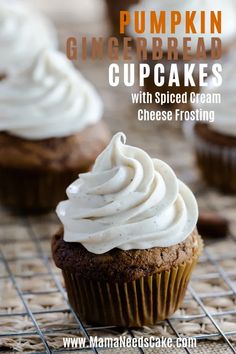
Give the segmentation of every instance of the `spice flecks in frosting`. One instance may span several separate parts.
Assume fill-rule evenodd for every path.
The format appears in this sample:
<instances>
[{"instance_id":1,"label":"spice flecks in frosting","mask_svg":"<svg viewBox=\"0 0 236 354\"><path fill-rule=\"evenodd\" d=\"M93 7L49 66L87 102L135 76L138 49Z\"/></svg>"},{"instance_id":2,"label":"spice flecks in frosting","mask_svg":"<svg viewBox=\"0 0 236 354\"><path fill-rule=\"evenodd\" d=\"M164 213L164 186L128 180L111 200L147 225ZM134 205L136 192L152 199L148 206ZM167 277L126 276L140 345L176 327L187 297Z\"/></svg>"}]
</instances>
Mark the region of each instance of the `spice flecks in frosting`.
<instances>
[{"instance_id":1,"label":"spice flecks in frosting","mask_svg":"<svg viewBox=\"0 0 236 354\"><path fill-rule=\"evenodd\" d=\"M72 63L60 52L48 49L43 51L35 62L26 70L18 74L5 79L0 86L0 106L1 112L0 131L6 131L13 135L27 139L43 139L57 137L65 137L76 133L82 130L89 125L97 123L102 117L103 111L103 105L101 100L93 86L74 68Z\"/></svg>"},{"instance_id":2,"label":"spice flecks in frosting","mask_svg":"<svg viewBox=\"0 0 236 354\"><path fill-rule=\"evenodd\" d=\"M143 150L125 144L126 138L123 133L118 133L113 138L108 146L97 159L91 172L82 175L67 190L68 200L61 202L57 208L57 213L64 226L64 240L68 242L80 242L87 250L96 254L102 254L116 247L123 250L138 249L146 249L154 247L166 247L179 243L186 239L195 228L198 216L198 209L196 201L190 189L179 181L170 167L161 160L153 159Z\"/></svg>"}]
</instances>

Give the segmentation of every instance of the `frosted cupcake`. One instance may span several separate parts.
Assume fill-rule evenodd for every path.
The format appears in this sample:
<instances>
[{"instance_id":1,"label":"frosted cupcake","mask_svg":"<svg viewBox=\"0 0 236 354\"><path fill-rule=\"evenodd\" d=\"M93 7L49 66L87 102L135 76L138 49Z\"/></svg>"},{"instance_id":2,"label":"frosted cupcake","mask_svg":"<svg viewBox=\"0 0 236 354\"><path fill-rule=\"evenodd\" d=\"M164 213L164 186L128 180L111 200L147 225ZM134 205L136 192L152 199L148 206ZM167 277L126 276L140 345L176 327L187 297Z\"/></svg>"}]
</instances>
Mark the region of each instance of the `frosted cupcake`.
<instances>
[{"instance_id":1,"label":"frosted cupcake","mask_svg":"<svg viewBox=\"0 0 236 354\"><path fill-rule=\"evenodd\" d=\"M62 53L52 50L44 50L31 67L17 75L11 76L3 81L0 86L0 109L1 113L0 126L0 199L4 205L26 209L44 209L53 208L65 195L65 187L76 178L79 172L87 172L94 162L98 154L102 151L109 141L109 133L101 119L103 115L103 104L94 87L75 69L70 61Z\"/></svg>"},{"instance_id":2,"label":"frosted cupcake","mask_svg":"<svg viewBox=\"0 0 236 354\"><path fill-rule=\"evenodd\" d=\"M185 123L185 129L194 144L197 162L203 177L210 186L216 188L225 193L236 193L236 73L235 66L233 63L223 67L223 83L221 87L216 87L213 79L210 79L208 87L204 88L203 93L208 94L221 94L220 104L200 104L195 106L195 108L215 112L215 120L211 123L204 123L204 122L193 124Z\"/></svg>"},{"instance_id":3,"label":"frosted cupcake","mask_svg":"<svg viewBox=\"0 0 236 354\"><path fill-rule=\"evenodd\" d=\"M107 13L110 24L111 30L111 34L117 37L121 37L120 30L120 11L129 10L129 9L132 5L136 4L141 0L115 0L117 1L111 0L105 0L107 7Z\"/></svg>"},{"instance_id":4,"label":"frosted cupcake","mask_svg":"<svg viewBox=\"0 0 236 354\"><path fill-rule=\"evenodd\" d=\"M218 37L222 40L223 52L225 55L235 43L236 37L236 22L235 22L236 6L234 0L227 0L223 1L219 0L214 1L214 6L211 0L192 0L188 1L170 0L164 0L156 1L150 0L140 1L140 2L129 9L131 13L144 10L148 14L152 11L166 11L166 27L170 32L171 22L170 11L179 11L184 19L186 11L197 11L194 22L198 31L200 27L200 11L206 11L206 20L205 27L210 29L210 11L215 10L222 11L222 33L214 35L208 33L204 34L186 34L185 23L183 19L180 25L176 26L176 33L172 34L169 32L165 33L151 34L150 29L149 17L147 14L146 28L146 32L139 36L147 38L147 47L149 51L147 62L150 66L152 75L146 79L146 88L151 92L161 91L162 92L184 93L199 92L199 73L196 69L193 76L196 86L184 86L184 64L195 63L202 63L208 64L208 74L211 74L211 68L214 61L211 58L211 41L212 37ZM191 42L192 54L196 53L197 49L198 37L204 38L205 48L207 52L207 59L193 60L189 61L183 60L183 37L191 37ZM178 60L167 60L168 42L168 37L176 37L178 41L178 47L180 52L180 56ZM153 37L161 37L164 55L164 58L158 61L152 60L152 43ZM154 66L158 63L164 64L165 70L165 83L162 87L157 87L154 82ZM180 81L180 86L174 86L170 87L168 84L170 69L173 63L177 64ZM128 29L129 34L134 37L138 37L134 30L134 16L131 14L131 23Z\"/></svg>"},{"instance_id":5,"label":"frosted cupcake","mask_svg":"<svg viewBox=\"0 0 236 354\"><path fill-rule=\"evenodd\" d=\"M57 45L56 33L53 26L48 19L24 6L23 2L14 2L7 0L0 0L0 77L4 77L10 73L23 69L30 66L41 50L45 48L55 48Z\"/></svg>"},{"instance_id":6,"label":"frosted cupcake","mask_svg":"<svg viewBox=\"0 0 236 354\"><path fill-rule=\"evenodd\" d=\"M81 175L67 190L68 200L61 202L57 208L57 213L64 227L59 230L52 240L52 251L54 260L57 266L62 269L70 302L81 318L89 323L106 325L127 326L136 326L151 325L172 315L181 304L192 271L202 249L201 239L196 230L198 211L196 200L188 187L178 180L171 168L160 160L150 158L145 151L125 144L126 139L124 134L118 133L113 138L108 146L97 159L91 172Z\"/></svg>"}]
</instances>

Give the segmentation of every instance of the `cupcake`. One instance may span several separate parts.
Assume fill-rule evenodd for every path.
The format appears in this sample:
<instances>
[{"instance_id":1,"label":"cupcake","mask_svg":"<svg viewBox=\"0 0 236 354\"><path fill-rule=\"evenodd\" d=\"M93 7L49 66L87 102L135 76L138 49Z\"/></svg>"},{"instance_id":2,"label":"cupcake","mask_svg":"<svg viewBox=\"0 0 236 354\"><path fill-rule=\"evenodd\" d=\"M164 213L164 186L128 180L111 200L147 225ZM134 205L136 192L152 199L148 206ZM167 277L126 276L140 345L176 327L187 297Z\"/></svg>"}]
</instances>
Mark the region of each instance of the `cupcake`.
<instances>
[{"instance_id":1,"label":"cupcake","mask_svg":"<svg viewBox=\"0 0 236 354\"><path fill-rule=\"evenodd\" d=\"M111 34L114 36L118 37L122 36L120 33L120 11L127 11L132 5L136 4L141 0L125 0L127 1L119 0L115 0L117 1L111 0L104 0L106 1L107 9L107 13L110 24L111 30Z\"/></svg>"},{"instance_id":2,"label":"cupcake","mask_svg":"<svg viewBox=\"0 0 236 354\"><path fill-rule=\"evenodd\" d=\"M217 88L213 79L210 79L207 87L205 87L202 93L211 97L215 97L218 101L214 103L195 104L195 109L205 111L211 113L212 121L204 122L185 123L185 131L193 144L195 149L197 163L204 179L210 186L215 188L224 193L236 194L236 105L236 77L235 64L224 65L222 77L223 85Z\"/></svg>"},{"instance_id":3,"label":"cupcake","mask_svg":"<svg viewBox=\"0 0 236 354\"><path fill-rule=\"evenodd\" d=\"M152 325L172 315L179 307L183 299L190 276L202 249L202 243L196 229L198 210L196 201L192 193L186 185L178 180L171 168L161 160L151 159L147 153L138 148L125 145L126 136L119 132L113 138L108 146L97 159L91 172L81 175L67 190L68 200L58 203L57 214L63 226L52 239L52 252L55 263L62 270L70 303L74 309L83 320L91 324L137 327L147 325Z\"/></svg>"},{"instance_id":4,"label":"cupcake","mask_svg":"<svg viewBox=\"0 0 236 354\"><path fill-rule=\"evenodd\" d=\"M40 51L45 48L57 48L57 39L55 30L50 21L40 14L35 12L27 7L21 2L14 2L7 0L0 0L0 78L3 78L13 72L24 69L32 64L33 60L37 57Z\"/></svg>"},{"instance_id":5,"label":"cupcake","mask_svg":"<svg viewBox=\"0 0 236 354\"><path fill-rule=\"evenodd\" d=\"M127 32L136 39L137 35L134 31L134 11L146 11L146 32L140 36L147 38L147 44L148 52L147 61L143 61L149 64L151 69L151 74L145 81L146 88L150 93L160 92L164 93L169 92L174 94L187 92L187 97L192 92L199 92L199 72L197 67L199 63L208 65L208 75L212 74L212 66L214 62L211 58L211 41L212 37L219 37L222 41L222 47L223 57L227 58L227 54L235 43L236 37L236 23L232 14L236 12L235 0L226 0L223 2L219 0L214 1L214 6L210 0L192 0L188 1L170 0L161 0L157 2L152 0L143 0L130 8L131 16L131 22ZM222 34L210 35L208 31L206 34L186 34L184 17L185 18L186 11L198 11L194 23L198 32L201 27L200 11L206 11L206 20L205 29L210 28L210 11L215 9L222 10ZM207 54L206 59L184 60L183 55L184 50L183 41L184 37L191 37L191 55L196 54L197 50L198 38L203 37ZM150 19L149 12L155 10L158 14L162 11L166 11L166 29L167 33L150 34ZM157 87L154 82L154 66L159 63L163 63L165 70L164 76L166 81L163 86ZM168 37L175 37L178 41L178 46L179 56L178 60L168 60ZM163 59L157 61L152 59L152 45L154 36L160 38L162 41ZM185 64L195 64L197 65L193 73L193 76L196 86L185 86L184 81L184 70ZM176 26L176 33L170 34L171 22L170 11L177 11L181 13L182 19L180 25ZM170 86L169 81L171 65L176 64L178 69L180 86ZM172 104L172 106L182 106L186 109L189 109L189 104Z\"/></svg>"},{"instance_id":6,"label":"cupcake","mask_svg":"<svg viewBox=\"0 0 236 354\"><path fill-rule=\"evenodd\" d=\"M61 199L65 197L65 188L77 177L79 172L85 172L89 170L98 155L102 151L109 141L109 134L107 128L101 119L103 115L103 106L102 101L93 87L73 66L63 53L48 49L42 51L31 67L2 81L0 85L0 108L1 112L0 125L0 202L7 206L23 209L33 209L37 210L54 208Z\"/></svg>"}]
</instances>

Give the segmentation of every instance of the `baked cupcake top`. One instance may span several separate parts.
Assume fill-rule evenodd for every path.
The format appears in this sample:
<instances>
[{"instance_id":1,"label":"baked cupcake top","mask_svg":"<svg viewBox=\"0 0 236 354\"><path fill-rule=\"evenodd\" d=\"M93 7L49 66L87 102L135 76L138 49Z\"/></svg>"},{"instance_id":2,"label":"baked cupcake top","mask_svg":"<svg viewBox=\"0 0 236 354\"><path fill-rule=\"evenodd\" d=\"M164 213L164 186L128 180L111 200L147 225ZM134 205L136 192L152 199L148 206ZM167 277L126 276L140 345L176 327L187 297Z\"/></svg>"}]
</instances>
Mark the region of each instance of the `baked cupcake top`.
<instances>
[{"instance_id":1,"label":"baked cupcake top","mask_svg":"<svg viewBox=\"0 0 236 354\"><path fill-rule=\"evenodd\" d=\"M14 2L7 0L0 0L0 72L7 74L11 73L13 71L17 71L30 65L34 59L43 48L55 48L57 45L56 32L50 21L40 14L28 8L21 2Z\"/></svg>"},{"instance_id":2,"label":"baked cupcake top","mask_svg":"<svg viewBox=\"0 0 236 354\"><path fill-rule=\"evenodd\" d=\"M0 84L0 109L1 113L0 130L19 137L32 140L60 137L66 137L81 131L87 126L97 123L101 119L103 112L103 105L101 100L94 88L74 67L64 54L54 50L47 49L42 51L39 56L30 67L14 76L10 76Z\"/></svg>"},{"instance_id":3,"label":"baked cupcake top","mask_svg":"<svg viewBox=\"0 0 236 354\"><path fill-rule=\"evenodd\" d=\"M222 39L223 45L227 46L232 40L236 38L236 24L235 19L236 9L235 0L190 0L161 0L157 1L151 0L141 0L137 5L133 5L130 9L131 12L138 11L146 11L146 15L151 11L167 11L166 22L166 27L168 30L171 26L169 12L172 11L179 11L182 15L184 20L186 11L197 11L194 22L196 24L196 28L200 28L200 23L201 19L200 15L200 11L206 11L206 29L210 27L210 11L222 11L222 34L218 34L216 35ZM163 42L163 49L168 50L167 38L172 36L178 38L178 46L180 50L183 49L183 37L191 37L191 45L193 50L197 48L197 43L198 37L203 37L205 42L206 49L211 50L211 36L209 32L205 34L186 34L185 27L185 21L183 20L176 28L176 33L172 34L168 32L164 34L163 33L153 34L150 33L150 23L149 25L150 16L147 15L146 20L146 32L141 36L145 36L147 39L148 48L152 50L152 37L160 37ZM137 35L134 31L134 26L133 22L135 17L131 16L131 24L128 30L132 36L136 37Z\"/></svg>"},{"instance_id":4,"label":"baked cupcake top","mask_svg":"<svg viewBox=\"0 0 236 354\"><path fill-rule=\"evenodd\" d=\"M207 103L195 105L195 108L202 109L208 111L215 111L215 118L214 122L208 124L208 128L213 131L227 136L236 137L236 76L235 65L234 63L230 64L228 63L223 66L222 79L222 84L220 87L215 85L215 80L213 77L209 77L208 82L208 86L202 88L202 92L206 94L221 94L221 103L215 104L211 103Z\"/></svg>"},{"instance_id":5,"label":"baked cupcake top","mask_svg":"<svg viewBox=\"0 0 236 354\"><path fill-rule=\"evenodd\" d=\"M80 175L80 178L70 185L67 190L68 200L59 203L56 211L64 226L64 240L68 242L79 242L89 251L96 254L102 254L116 247L123 250L140 249L147 249L155 247L166 247L178 244L187 238L195 228L198 216L198 209L196 201L191 191L185 184L178 180L171 168L161 160L150 158L146 152L138 148L126 145L126 136L122 133L118 133L112 139L109 145L97 159L91 172Z\"/></svg>"}]
</instances>

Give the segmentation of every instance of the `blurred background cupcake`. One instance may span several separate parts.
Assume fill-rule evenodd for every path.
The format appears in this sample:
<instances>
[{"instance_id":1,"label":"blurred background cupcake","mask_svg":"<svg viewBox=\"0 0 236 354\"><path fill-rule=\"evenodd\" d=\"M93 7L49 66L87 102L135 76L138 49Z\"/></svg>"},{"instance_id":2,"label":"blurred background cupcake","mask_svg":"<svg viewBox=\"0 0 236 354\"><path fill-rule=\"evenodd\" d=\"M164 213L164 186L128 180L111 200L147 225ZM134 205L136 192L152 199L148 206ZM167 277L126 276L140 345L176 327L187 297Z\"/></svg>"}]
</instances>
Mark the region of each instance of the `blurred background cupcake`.
<instances>
[{"instance_id":1,"label":"blurred background cupcake","mask_svg":"<svg viewBox=\"0 0 236 354\"><path fill-rule=\"evenodd\" d=\"M19 1L0 0L0 79L16 71L24 69L31 65L42 49L47 48L57 48L57 37L55 29L51 22L45 17L24 4L23 2Z\"/></svg>"},{"instance_id":2,"label":"blurred background cupcake","mask_svg":"<svg viewBox=\"0 0 236 354\"><path fill-rule=\"evenodd\" d=\"M4 205L36 210L53 208L65 195L65 187L77 177L78 173L88 171L98 155L104 148L108 142L109 134L105 125L101 120L103 113L103 104L95 89L73 66L63 53L49 49L43 51L30 67L25 70L2 81L0 85L0 108L1 112L0 125L0 199Z\"/></svg>"},{"instance_id":3,"label":"blurred background cupcake","mask_svg":"<svg viewBox=\"0 0 236 354\"><path fill-rule=\"evenodd\" d=\"M118 37L122 36L120 33L120 11L129 10L129 9L132 5L136 4L141 0L125 0L127 1L121 0L115 0L117 1L111 0L105 0L107 7L107 13L110 24L111 35Z\"/></svg>"},{"instance_id":4,"label":"blurred background cupcake","mask_svg":"<svg viewBox=\"0 0 236 354\"><path fill-rule=\"evenodd\" d=\"M219 103L212 104L199 104L194 107L198 109L215 112L215 120L212 122L185 123L185 130L194 144L197 162L204 179L212 187L214 187L223 192L236 194L236 72L235 63L228 64L223 67L223 83L221 87L216 87L214 79L210 77L208 87L204 88L203 93L212 95L216 94L220 94Z\"/></svg>"},{"instance_id":5,"label":"blurred background cupcake","mask_svg":"<svg viewBox=\"0 0 236 354\"><path fill-rule=\"evenodd\" d=\"M147 44L149 52L147 62L151 67L151 71L152 75L146 79L146 87L148 91L155 93L156 91L165 92L169 91L174 93L193 92L199 92L199 73L196 69L193 76L196 86L184 86L184 64L199 63L203 64L205 63L209 65L208 69L209 75L211 72L211 67L214 61L211 58L211 39L213 36L208 32L205 34L186 34L185 23L183 19L180 25L176 26L176 33L170 34L171 22L169 12L174 10L179 11L182 15L184 20L186 11L198 11L194 22L198 31L200 27L200 11L206 11L206 29L210 27L210 13L213 9L211 0L192 0L188 1L170 0L161 0L157 1L151 0L144 0L129 8L132 14L135 11L146 11L146 30L144 34L139 35L147 38ZM236 42L236 23L234 13L236 16L236 5L234 0L227 0L223 1L217 0L214 3L214 10L222 10L222 34L215 35L215 37L220 37L223 45L223 53L227 54ZM207 55L206 59L194 60L183 60L183 37L191 37L192 54L195 54L197 49L197 38L200 37L204 38ZM154 34L150 34L150 18L149 13L154 10L158 12L163 11L167 11L166 22L167 33L163 34L162 33ZM168 60L168 37L176 37L178 41L178 47L180 52L178 60ZM162 41L163 51L163 59L157 61L152 59L152 41L154 37L160 37ZM165 70L165 85L157 87L154 82L154 66L158 63L164 64ZM168 84L170 69L173 63L177 64L180 81L180 86L169 86ZM128 29L129 34L135 38L138 36L134 31L134 16L131 14L131 23ZM187 104L186 108L189 108Z\"/></svg>"},{"instance_id":6,"label":"blurred background cupcake","mask_svg":"<svg viewBox=\"0 0 236 354\"><path fill-rule=\"evenodd\" d=\"M87 0L81 4L81 1L75 0L70 0L66 2L63 0L32 0L22 0L25 4L29 6L33 6L35 10L39 11L49 17L55 24L59 33L60 39L66 35L76 34L79 29L79 31L81 36L91 34L93 37L95 32L100 35L107 35L108 25L105 16L105 5L104 0ZM67 32L68 24L71 26L69 33L64 33ZM64 47L62 42L60 41L61 47L65 48ZM96 29L94 33L94 31L94 25Z\"/></svg>"}]
</instances>

